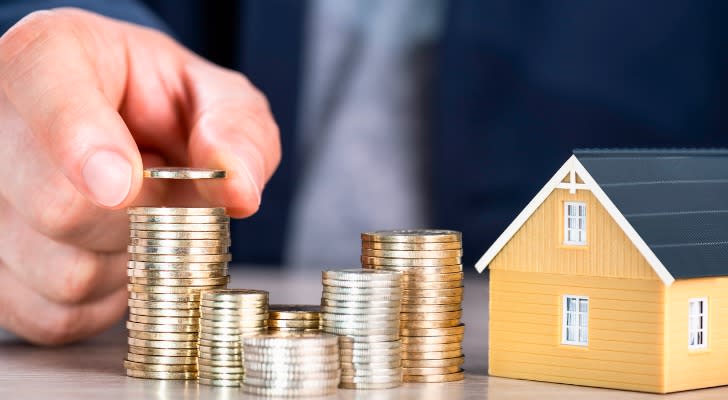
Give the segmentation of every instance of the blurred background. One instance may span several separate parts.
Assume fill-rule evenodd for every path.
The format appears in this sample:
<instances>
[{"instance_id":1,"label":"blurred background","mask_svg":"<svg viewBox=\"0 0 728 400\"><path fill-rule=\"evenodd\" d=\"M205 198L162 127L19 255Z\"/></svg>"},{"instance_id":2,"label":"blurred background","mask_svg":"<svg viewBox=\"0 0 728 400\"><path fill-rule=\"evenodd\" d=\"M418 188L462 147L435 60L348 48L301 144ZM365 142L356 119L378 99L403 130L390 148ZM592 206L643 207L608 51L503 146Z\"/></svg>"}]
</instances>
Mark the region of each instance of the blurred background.
<instances>
[{"instance_id":1,"label":"blurred background","mask_svg":"<svg viewBox=\"0 0 728 400\"><path fill-rule=\"evenodd\" d=\"M437 227L463 231L466 271L474 263L576 147L716 147L728 144L726 98L728 91L728 3L723 1L657 0L530 0L310 0L180 1L173 0L119 1L58 1L164 29L192 49L219 64L244 72L267 96L281 130L284 157L281 166L264 193L261 211L255 217L233 223L234 262L256 265L290 266L299 270L358 266L361 231L395 228Z\"/></svg>"}]
</instances>

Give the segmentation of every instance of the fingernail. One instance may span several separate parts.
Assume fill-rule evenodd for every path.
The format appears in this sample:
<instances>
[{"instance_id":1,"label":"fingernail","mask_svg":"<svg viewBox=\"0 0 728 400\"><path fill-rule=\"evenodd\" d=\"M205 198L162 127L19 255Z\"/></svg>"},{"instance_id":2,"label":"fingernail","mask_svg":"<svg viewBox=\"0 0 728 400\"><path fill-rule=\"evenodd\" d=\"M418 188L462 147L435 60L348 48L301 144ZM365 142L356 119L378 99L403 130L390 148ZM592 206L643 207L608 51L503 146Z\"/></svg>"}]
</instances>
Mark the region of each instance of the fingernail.
<instances>
[{"instance_id":1,"label":"fingernail","mask_svg":"<svg viewBox=\"0 0 728 400\"><path fill-rule=\"evenodd\" d=\"M265 180L261 166L255 162L257 161L249 156L240 160L245 174L249 180L256 192L258 206L261 202L263 188L265 184Z\"/></svg>"},{"instance_id":2,"label":"fingernail","mask_svg":"<svg viewBox=\"0 0 728 400\"><path fill-rule=\"evenodd\" d=\"M111 207L117 206L125 200L129 193L131 187L132 173L132 166L125 158L114 152L105 150L101 150L91 155L86 162L82 170L82 174L87 186L95 201L104 206Z\"/></svg>"}]
</instances>

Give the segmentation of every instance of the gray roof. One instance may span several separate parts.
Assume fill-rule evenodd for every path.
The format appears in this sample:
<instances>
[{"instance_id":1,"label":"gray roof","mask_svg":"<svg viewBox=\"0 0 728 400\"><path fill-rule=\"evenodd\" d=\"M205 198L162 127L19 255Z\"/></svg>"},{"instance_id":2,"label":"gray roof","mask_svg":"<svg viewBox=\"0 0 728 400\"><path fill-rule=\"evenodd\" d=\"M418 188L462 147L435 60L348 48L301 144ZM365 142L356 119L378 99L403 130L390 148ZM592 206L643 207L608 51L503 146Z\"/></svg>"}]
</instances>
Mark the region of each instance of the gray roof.
<instances>
[{"instance_id":1,"label":"gray roof","mask_svg":"<svg viewBox=\"0 0 728 400\"><path fill-rule=\"evenodd\" d=\"M573 151L577 158L672 275L676 279L681 279L728 275L728 149L710 149L700 150L680 149L662 150L584 149Z\"/></svg>"}]
</instances>

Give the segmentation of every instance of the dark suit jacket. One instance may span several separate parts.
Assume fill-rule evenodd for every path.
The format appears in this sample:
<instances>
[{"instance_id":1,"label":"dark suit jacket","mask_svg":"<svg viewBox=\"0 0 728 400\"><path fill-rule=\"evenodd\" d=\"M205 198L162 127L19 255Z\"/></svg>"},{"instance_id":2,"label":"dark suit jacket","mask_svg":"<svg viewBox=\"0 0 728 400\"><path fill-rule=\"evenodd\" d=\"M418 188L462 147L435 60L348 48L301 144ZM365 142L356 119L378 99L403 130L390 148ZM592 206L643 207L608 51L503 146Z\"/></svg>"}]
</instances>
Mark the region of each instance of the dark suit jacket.
<instances>
[{"instance_id":1,"label":"dark suit jacket","mask_svg":"<svg viewBox=\"0 0 728 400\"><path fill-rule=\"evenodd\" d=\"M564 0L454 0L447 3L445 30L439 45L431 108L430 197L434 226L463 230L467 262L474 262L576 147L639 147L725 146L727 142L725 109L728 90L727 3L721 1L649 0L636 2L629 0L580 1ZM233 225L236 261L278 264L299 164L293 155L303 20L306 2L295 0L202 1L144 0L0 0L0 33L33 9L72 5L165 30L196 51L221 64L243 71L266 94L281 128L284 160L265 193L262 207L258 215Z\"/></svg>"}]
</instances>

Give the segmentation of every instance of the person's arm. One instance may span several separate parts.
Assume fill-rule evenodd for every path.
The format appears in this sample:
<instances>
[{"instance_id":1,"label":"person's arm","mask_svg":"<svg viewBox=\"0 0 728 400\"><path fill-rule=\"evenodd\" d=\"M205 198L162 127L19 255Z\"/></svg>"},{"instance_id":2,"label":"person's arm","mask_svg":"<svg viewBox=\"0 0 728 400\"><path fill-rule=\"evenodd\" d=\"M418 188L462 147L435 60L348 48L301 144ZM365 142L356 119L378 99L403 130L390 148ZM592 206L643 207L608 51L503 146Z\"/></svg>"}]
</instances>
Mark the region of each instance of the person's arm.
<instances>
[{"instance_id":1,"label":"person's arm","mask_svg":"<svg viewBox=\"0 0 728 400\"><path fill-rule=\"evenodd\" d=\"M278 129L264 96L241 74L214 65L186 49L160 31L75 9L64 8L33 12L19 20L0 37L0 232L0 326L39 344L58 344L80 339L101 331L119 319L126 309L126 273L128 222L124 208L134 204L163 205L170 201L191 206L211 204L226 206L230 215L241 218L257 211L264 186L281 159ZM162 182L142 182L142 166L178 165L227 169L228 178L220 182L201 182L192 191ZM8 24L24 11L21 2L0 2L0 20ZM105 11L134 12L133 1L120 1Z\"/></svg>"}]
</instances>

